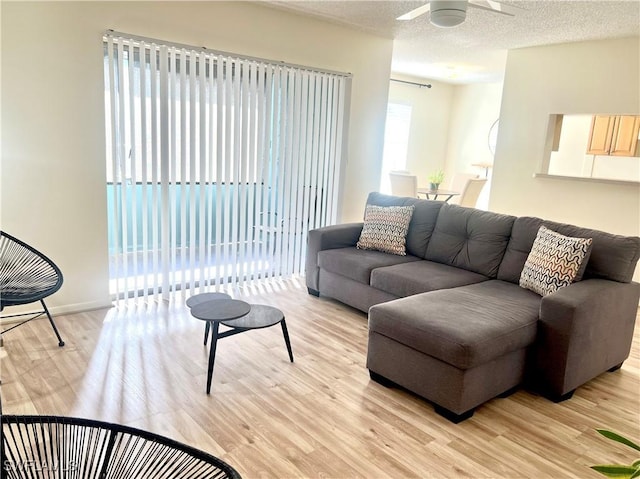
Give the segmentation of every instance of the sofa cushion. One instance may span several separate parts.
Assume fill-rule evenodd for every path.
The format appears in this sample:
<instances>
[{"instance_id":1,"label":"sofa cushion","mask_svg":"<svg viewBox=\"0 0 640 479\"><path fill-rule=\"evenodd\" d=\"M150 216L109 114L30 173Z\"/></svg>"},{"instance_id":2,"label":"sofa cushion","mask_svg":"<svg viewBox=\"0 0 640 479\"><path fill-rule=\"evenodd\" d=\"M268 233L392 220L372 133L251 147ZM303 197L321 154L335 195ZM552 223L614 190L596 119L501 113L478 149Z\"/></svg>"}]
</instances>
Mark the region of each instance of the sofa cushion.
<instances>
[{"instance_id":1,"label":"sofa cushion","mask_svg":"<svg viewBox=\"0 0 640 479\"><path fill-rule=\"evenodd\" d=\"M427 247L437 220L439 211L443 204L442 202L405 197L399 197L381 194L382 193L373 192L368 195L367 204L382 206L414 206L414 211L409 226L406 239L406 250L409 255L417 256L421 258L425 257Z\"/></svg>"},{"instance_id":2,"label":"sofa cushion","mask_svg":"<svg viewBox=\"0 0 640 479\"><path fill-rule=\"evenodd\" d=\"M542 225L563 235L582 238L592 238L592 246L589 260L584 266L584 278L599 278L612 280L620 282L631 282L636 264L640 255L640 237L627 237L561 223L552 222L533 217L520 217L515 220L510 240L498 273L498 279L518 284L522 270L537 234L538 229ZM576 281L580 280L582 276L579 271Z\"/></svg>"},{"instance_id":3,"label":"sofa cushion","mask_svg":"<svg viewBox=\"0 0 640 479\"><path fill-rule=\"evenodd\" d=\"M435 228L427 248L426 259L466 269L492 278L496 276L510 237L513 224L515 217L454 205L445 204L440 211Z\"/></svg>"},{"instance_id":4,"label":"sofa cushion","mask_svg":"<svg viewBox=\"0 0 640 479\"><path fill-rule=\"evenodd\" d=\"M582 266L588 259L591 249L592 239L564 236L541 225L521 274L519 285L543 296L548 295L563 287L570 285L575 279Z\"/></svg>"},{"instance_id":5,"label":"sofa cushion","mask_svg":"<svg viewBox=\"0 0 640 479\"><path fill-rule=\"evenodd\" d=\"M360 250L354 247L349 247L319 251L318 256L318 263L319 267L333 273L341 275L362 283L369 285L372 270L379 267L421 260L416 257L408 255L404 256L394 255L372 250Z\"/></svg>"},{"instance_id":6,"label":"sofa cushion","mask_svg":"<svg viewBox=\"0 0 640 479\"><path fill-rule=\"evenodd\" d=\"M425 260L421 261L399 264L392 266L376 268L371 272L371 286L398 296L403 297L426 292L472 284L487 280L487 277L473 272L439 263Z\"/></svg>"},{"instance_id":7,"label":"sofa cushion","mask_svg":"<svg viewBox=\"0 0 640 479\"><path fill-rule=\"evenodd\" d=\"M366 205L364 224L359 239L356 245L358 249L375 250L398 255L406 255L406 237L410 220L414 210L414 206L395 206L383 207L375 205Z\"/></svg>"},{"instance_id":8,"label":"sofa cushion","mask_svg":"<svg viewBox=\"0 0 640 479\"><path fill-rule=\"evenodd\" d=\"M535 341L541 297L533 292L507 282L491 280L472 285L420 294L373 306L369 313L369 330L388 337L409 347L461 369L469 369L514 351L527 347Z\"/></svg>"}]
</instances>

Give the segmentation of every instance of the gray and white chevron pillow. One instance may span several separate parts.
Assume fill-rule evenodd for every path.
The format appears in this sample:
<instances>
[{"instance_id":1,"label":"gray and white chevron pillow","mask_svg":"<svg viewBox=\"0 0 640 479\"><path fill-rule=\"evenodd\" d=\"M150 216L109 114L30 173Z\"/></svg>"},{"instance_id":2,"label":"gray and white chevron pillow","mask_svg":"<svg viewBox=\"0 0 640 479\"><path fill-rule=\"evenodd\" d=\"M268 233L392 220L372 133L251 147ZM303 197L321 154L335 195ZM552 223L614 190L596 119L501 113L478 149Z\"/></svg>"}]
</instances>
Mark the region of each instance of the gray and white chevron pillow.
<instances>
[{"instance_id":1,"label":"gray and white chevron pillow","mask_svg":"<svg viewBox=\"0 0 640 479\"><path fill-rule=\"evenodd\" d=\"M392 254L401 255L406 255L406 237L413 212L415 206L394 206L384 207L373 205L366 205L364 224L357 246L358 249L371 250L376 250Z\"/></svg>"},{"instance_id":2,"label":"gray and white chevron pillow","mask_svg":"<svg viewBox=\"0 0 640 479\"><path fill-rule=\"evenodd\" d=\"M520 276L519 285L543 296L548 295L572 283L576 277L582 263L587 260L590 254L592 243L592 238L575 238L562 235L541 225L538 231L537 235Z\"/></svg>"}]
</instances>

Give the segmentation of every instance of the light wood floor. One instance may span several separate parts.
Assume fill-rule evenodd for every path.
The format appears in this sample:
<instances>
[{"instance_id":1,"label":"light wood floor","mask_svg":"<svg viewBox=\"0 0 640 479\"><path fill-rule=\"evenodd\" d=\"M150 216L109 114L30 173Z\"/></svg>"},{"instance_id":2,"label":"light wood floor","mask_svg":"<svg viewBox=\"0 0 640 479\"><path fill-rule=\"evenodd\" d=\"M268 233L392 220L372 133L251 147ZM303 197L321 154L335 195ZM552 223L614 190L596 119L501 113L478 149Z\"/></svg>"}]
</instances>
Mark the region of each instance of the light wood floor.
<instances>
[{"instance_id":1,"label":"light wood floor","mask_svg":"<svg viewBox=\"0 0 640 479\"><path fill-rule=\"evenodd\" d=\"M291 365L279 327L248 332L220 340L211 396L205 394L207 350L202 344L203 324L191 317L180 296L175 302L115 308L55 318L67 345L59 348L46 320L38 320L5 335L6 356L1 362L1 388L3 412L10 414L49 414L87 417L151 430L212 453L234 466L245 478L264 477L385 478L411 477L602 478L587 466L599 463L631 463L639 458L634 451L597 435L595 428L608 428L640 441L640 328L636 328L632 354L620 371L605 374L578 389L572 400L557 405L523 390L505 399L496 399L477 409L473 418L455 426L434 413L432 405L402 390L388 389L370 381L366 367L367 316L331 300L308 296L302 282L291 281L233 291L235 296L250 302L276 305L285 312L295 358Z\"/></svg>"}]
</instances>

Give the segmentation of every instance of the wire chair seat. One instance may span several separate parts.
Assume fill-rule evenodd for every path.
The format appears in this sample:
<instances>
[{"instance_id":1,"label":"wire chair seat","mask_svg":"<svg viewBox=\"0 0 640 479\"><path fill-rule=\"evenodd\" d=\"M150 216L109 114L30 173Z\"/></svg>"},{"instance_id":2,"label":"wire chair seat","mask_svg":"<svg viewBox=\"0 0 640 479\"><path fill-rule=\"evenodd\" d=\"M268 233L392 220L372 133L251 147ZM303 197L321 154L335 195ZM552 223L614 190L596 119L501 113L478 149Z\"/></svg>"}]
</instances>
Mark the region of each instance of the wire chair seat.
<instances>
[{"instance_id":1,"label":"wire chair seat","mask_svg":"<svg viewBox=\"0 0 640 479\"><path fill-rule=\"evenodd\" d=\"M20 316L33 315L33 317L2 332L2 334L44 314L47 315L61 346L65 345L45 304L44 299L59 290L63 282L63 276L61 270L46 256L24 242L5 232L0 230L0 312L6 307L27 304L40 301L43 308L43 311L5 316L5 318Z\"/></svg>"},{"instance_id":2,"label":"wire chair seat","mask_svg":"<svg viewBox=\"0 0 640 479\"><path fill-rule=\"evenodd\" d=\"M218 479L241 477L235 469L217 457L171 439L146 431L122 425L80 418L53 416L26 416L4 415L2 419L2 477L9 479L35 478L54 479L70 478L89 479Z\"/></svg>"}]
</instances>

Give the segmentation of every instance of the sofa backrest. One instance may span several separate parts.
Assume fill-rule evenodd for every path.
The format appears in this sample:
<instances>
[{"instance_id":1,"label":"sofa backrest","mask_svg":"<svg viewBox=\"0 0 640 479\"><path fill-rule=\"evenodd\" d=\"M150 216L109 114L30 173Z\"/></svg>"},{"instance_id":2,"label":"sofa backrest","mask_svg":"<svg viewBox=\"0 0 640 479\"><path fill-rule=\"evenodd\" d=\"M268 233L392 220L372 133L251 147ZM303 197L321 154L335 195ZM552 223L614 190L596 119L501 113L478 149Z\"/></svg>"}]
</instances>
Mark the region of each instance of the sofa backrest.
<instances>
[{"instance_id":1,"label":"sofa backrest","mask_svg":"<svg viewBox=\"0 0 640 479\"><path fill-rule=\"evenodd\" d=\"M543 225L552 230L567 236L593 239L591 254L585 269L583 278L602 278L626 283L631 281L640 255L640 238L620 236L596 230L582 228L567 224L548 221L534 217L520 217L515 220L509 243L503 260L498 273L498 279L518 283L523 268L540 226Z\"/></svg>"},{"instance_id":2,"label":"sofa backrest","mask_svg":"<svg viewBox=\"0 0 640 479\"><path fill-rule=\"evenodd\" d=\"M515 217L471 208L448 204L444 204L440 210L435 227L427 248L425 259L458 267L485 275L491 278L496 277L510 238Z\"/></svg>"},{"instance_id":3,"label":"sofa backrest","mask_svg":"<svg viewBox=\"0 0 640 479\"><path fill-rule=\"evenodd\" d=\"M424 259L428 245L432 235L440 209L444 203L437 201L433 201L407 197L400 197L385 195L377 192L373 192L368 195L367 204L379 206L414 206L414 210L408 231L406 244L407 254L419 257Z\"/></svg>"}]
</instances>

